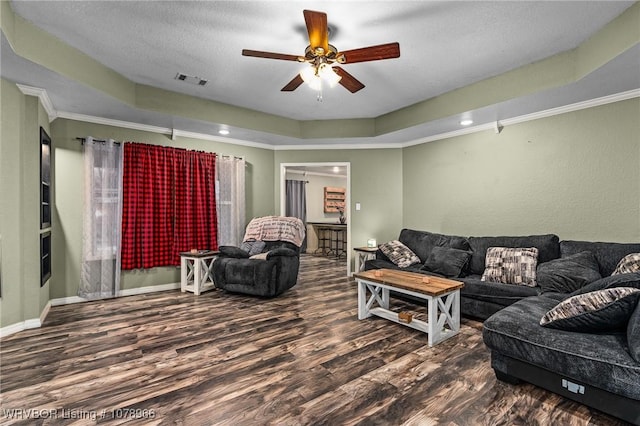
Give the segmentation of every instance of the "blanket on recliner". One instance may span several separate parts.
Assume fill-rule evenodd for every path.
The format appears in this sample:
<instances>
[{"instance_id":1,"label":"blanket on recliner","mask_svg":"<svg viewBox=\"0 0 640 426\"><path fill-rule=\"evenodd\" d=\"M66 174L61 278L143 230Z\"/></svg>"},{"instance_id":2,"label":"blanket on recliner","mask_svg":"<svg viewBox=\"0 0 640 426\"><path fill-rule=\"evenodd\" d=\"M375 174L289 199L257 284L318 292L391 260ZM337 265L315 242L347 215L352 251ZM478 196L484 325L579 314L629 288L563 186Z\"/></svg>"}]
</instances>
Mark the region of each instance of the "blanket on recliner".
<instances>
[{"instance_id":1,"label":"blanket on recliner","mask_svg":"<svg viewBox=\"0 0 640 426\"><path fill-rule=\"evenodd\" d=\"M284 241L292 243L299 247L301 246L305 236L305 228L303 222L298 218L293 217L271 216L264 216L266 217L255 218L251 220L247 226L243 242L252 240L265 241Z\"/></svg>"}]
</instances>

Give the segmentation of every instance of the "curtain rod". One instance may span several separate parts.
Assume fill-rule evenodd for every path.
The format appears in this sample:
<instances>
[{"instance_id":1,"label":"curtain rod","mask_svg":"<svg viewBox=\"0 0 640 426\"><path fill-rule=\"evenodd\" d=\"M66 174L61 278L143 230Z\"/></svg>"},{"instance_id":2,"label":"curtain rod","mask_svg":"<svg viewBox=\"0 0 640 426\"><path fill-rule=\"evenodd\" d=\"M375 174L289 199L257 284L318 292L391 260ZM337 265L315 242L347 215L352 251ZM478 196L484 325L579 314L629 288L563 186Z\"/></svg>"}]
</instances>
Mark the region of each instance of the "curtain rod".
<instances>
[{"instance_id":1,"label":"curtain rod","mask_svg":"<svg viewBox=\"0 0 640 426\"><path fill-rule=\"evenodd\" d=\"M233 158L242 160L246 160L244 156L236 156L232 155L218 154L219 156L224 158L225 157ZM75 139L79 141L83 144L86 142L86 138L82 137L76 137ZM94 142L105 143L106 143L106 140L102 139L97 139L93 138ZM123 142L115 141L113 142L116 144L120 144Z\"/></svg>"},{"instance_id":2,"label":"curtain rod","mask_svg":"<svg viewBox=\"0 0 640 426\"><path fill-rule=\"evenodd\" d=\"M86 138L82 137L76 137L75 139L79 141L83 144L86 142ZM94 137L93 141L95 142L102 143L106 143L107 141L108 140L100 139L95 139ZM123 142L115 141L113 142L116 144L120 144Z\"/></svg>"},{"instance_id":3,"label":"curtain rod","mask_svg":"<svg viewBox=\"0 0 640 426\"><path fill-rule=\"evenodd\" d=\"M219 156L223 158L226 157L238 159L243 160L245 160L245 157L243 156L238 156L222 154L216 154Z\"/></svg>"}]
</instances>

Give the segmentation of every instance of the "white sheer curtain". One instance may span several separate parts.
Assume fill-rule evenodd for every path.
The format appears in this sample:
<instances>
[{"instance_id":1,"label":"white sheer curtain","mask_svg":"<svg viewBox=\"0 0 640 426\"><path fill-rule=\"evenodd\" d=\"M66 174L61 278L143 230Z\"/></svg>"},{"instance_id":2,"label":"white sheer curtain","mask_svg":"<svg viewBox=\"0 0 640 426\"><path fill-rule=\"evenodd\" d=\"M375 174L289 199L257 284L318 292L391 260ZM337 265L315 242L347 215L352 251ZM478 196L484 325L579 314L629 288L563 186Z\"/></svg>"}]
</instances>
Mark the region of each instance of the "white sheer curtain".
<instances>
[{"instance_id":1,"label":"white sheer curtain","mask_svg":"<svg viewBox=\"0 0 640 426\"><path fill-rule=\"evenodd\" d=\"M122 204L123 149L121 145L112 140L98 141L88 136L84 144L84 194L83 217L83 244L81 277L78 295L83 298L98 299L117 296L120 284L120 255Z\"/></svg>"},{"instance_id":2,"label":"white sheer curtain","mask_svg":"<svg viewBox=\"0 0 640 426\"><path fill-rule=\"evenodd\" d=\"M216 205L218 220L218 227L217 232L219 245L227 245L238 246L241 244L245 229L245 160L242 158L218 155L216 161Z\"/></svg>"}]
</instances>

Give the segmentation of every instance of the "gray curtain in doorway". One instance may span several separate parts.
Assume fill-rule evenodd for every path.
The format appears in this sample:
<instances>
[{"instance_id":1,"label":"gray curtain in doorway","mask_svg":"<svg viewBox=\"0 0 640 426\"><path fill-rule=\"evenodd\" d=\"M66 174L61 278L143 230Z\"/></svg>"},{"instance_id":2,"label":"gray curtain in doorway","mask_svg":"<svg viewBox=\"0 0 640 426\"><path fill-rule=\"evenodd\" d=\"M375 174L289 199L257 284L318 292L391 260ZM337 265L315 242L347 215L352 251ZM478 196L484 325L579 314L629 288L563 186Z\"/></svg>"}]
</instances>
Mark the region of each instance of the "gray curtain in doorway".
<instances>
[{"instance_id":1,"label":"gray curtain in doorway","mask_svg":"<svg viewBox=\"0 0 640 426\"><path fill-rule=\"evenodd\" d=\"M292 180L286 179L286 202L285 215L291 217L296 217L302 220L306 227L306 191L305 189L306 181ZM301 253L306 253L307 239L306 236L301 247Z\"/></svg>"}]
</instances>

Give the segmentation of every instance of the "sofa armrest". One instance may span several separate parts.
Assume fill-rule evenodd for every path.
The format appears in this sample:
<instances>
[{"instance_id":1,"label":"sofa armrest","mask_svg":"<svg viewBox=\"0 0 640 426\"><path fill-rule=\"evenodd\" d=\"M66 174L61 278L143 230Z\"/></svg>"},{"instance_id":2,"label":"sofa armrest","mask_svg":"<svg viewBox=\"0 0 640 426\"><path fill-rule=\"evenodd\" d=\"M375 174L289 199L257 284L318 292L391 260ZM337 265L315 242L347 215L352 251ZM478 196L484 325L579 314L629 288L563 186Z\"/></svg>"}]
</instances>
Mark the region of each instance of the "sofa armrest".
<instances>
[{"instance_id":1,"label":"sofa armrest","mask_svg":"<svg viewBox=\"0 0 640 426\"><path fill-rule=\"evenodd\" d=\"M291 249L282 247L269 251L267 255L267 260L271 259L271 258L280 256L289 257L297 257L298 253Z\"/></svg>"},{"instance_id":2,"label":"sofa armrest","mask_svg":"<svg viewBox=\"0 0 640 426\"><path fill-rule=\"evenodd\" d=\"M233 246L220 246L219 249L220 254L219 255L220 257L235 258L243 259L246 258L250 258L249 253L237 247Z\"/></svg>"}]
</instances>

